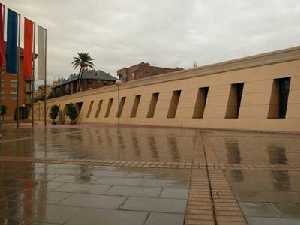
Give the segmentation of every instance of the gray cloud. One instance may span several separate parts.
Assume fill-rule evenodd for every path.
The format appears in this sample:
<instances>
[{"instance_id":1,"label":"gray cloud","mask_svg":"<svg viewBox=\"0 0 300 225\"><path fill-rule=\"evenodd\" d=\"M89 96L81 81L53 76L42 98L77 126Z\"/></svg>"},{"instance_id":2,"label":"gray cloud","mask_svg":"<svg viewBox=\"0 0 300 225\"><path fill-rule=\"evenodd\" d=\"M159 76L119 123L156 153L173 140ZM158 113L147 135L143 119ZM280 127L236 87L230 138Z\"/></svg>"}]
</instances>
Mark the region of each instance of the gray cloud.
<instances>
[{"instance_id":1,"label":"gray cloud","mask_svg":"<svg viewBox=\"0 0 300 225\"><path fill-rule=\"evenodd\" d=\"M144 61L161 66L190 68L196 60L198 65L207 64L262 52L295 46L300 44L300 4L299 0L251 0L245 1L229 0L225 1L221 0L154 0L150 1L142 0L42 0L3 0L5 4L42 25L48 28L49 42L49 60L48 64L49 78L53 80L59 77L65 77L73 72L71 64L72 58L77 52L88 51L94 57L97 68L107 71L115 75L117 69Z\"/></svg>"}]
</instances>

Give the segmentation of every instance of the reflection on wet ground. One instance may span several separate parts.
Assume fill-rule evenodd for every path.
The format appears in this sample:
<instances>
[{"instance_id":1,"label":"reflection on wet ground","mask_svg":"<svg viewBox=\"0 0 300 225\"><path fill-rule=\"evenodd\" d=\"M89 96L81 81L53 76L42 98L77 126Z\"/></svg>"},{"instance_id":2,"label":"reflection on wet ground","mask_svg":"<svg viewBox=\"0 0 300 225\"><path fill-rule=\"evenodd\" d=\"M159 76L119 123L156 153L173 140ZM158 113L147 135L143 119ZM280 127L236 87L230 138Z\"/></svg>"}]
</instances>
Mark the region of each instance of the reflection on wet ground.
<instances>
[{"instance_id":1,"label":"reflection on wet ground","mask_svg":"<svg viewBox=\"0 0 300 225\"><path fill-rule=\"evenodd\" d=\"M120 170L116 168L62 165L33 164L29 163L2 163L0 171L0 224L65 224L75 225L90 224L100 224L111 225L128 224L138 225L147 224L175 224L179 225L183 224L184 214L187 202L188 190L188 170L177 170L140 169Z\"/></svg>"},{"instance_id":2,"label":"reflection on wet ground","mask_svg":"<svg viewBox=\"0 0 300 225\"><path fill-rule=\"evenodd\" d=\"M270 134L242 132L203 131L192 129L124 127L104 127L82 128L34 129L8 130L0 142L0 157L25 157L29 158L70 160L81 159L153 162L199 162L205 165L204 152L206 153L209 165L216 165L223 169L249 225L289 225L300 224L300 138L296 135ZM0 162L0 224L18 224L22 221L26 224L52 223L57 224L98 224L99 216L105 225L114 224L123 224L122 221L130 221L126 224L144 224L148 225L163 224L183 224L183 216L185 211L190 170L152 169L136 169L104 167L94 167L81 165L54 165L20 162ZM91 221L83 222L79 215Z\"/></svg>"}]
</instances>

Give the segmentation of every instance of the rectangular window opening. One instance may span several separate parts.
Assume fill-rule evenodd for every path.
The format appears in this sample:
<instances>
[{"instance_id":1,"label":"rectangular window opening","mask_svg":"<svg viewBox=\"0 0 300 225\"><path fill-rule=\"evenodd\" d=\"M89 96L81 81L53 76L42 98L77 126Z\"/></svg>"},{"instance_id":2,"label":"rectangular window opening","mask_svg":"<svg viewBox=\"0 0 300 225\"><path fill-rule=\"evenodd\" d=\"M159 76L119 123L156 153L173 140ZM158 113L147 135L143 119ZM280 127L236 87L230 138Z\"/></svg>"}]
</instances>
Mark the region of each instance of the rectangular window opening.
<instances>
[{"instance_id":1,"label":"rectangular window opening","mask_svg":"<svg viewBox=\"0 0 300 225\"><path fill-rule=\"evenodd\" d=\"M89 118L93 107L94 101L91 101L89 107L86 117L87 118Z\"/></svg>"},{"instance_id":2,"label":"rectangular window opening","mask_svg":"<svg viewBox=\"0 0 300 225\"><path fill-rule=\"evenodd\" d=\"M135 118L137 115L138 107L140 103L141 95L136 95L135 98L133 106L131 113L131 118Z\"/></svg>"},{"instance_id":3,"label":"rectangular window opening","mask_svg":"<svg viewBox=\"0 0 300 225\"><path fill-rule=\"evenodd\" d=\"M111 109L113 102L113 98L110 98L108 103L107 108L105 115L105 118L109 117Z\"/></svg>"},{"instance_id":4,"label":"rectangular window opening","mask_svg":"<svg viewBox=\"0 0 300 225\"><path fill-rule=\"evenodd\" d=\"M175 90L177 91L173 91L173 93L170 104L168 112L167 118L175 118L176 116L176 114L178 106L181 93L181 90Z\"/></svg>"},{"instance_id":5,"label":"rectangular window opening","mask_svg":"<svg viewBox=\"0 0 300 225\"><path fill-rule=\"evenodd\" d=\"M120 118L122 115L123 109L125 104L126 98L127 97L122 97L120 102L119 103L118 110L116 116L118 118Z\"/></svg>"},{"instance_id":6,"label":"rectangular window opening","mask_svg":"<svg viewBox=\"0 0 300 225\"><path fill-rule=\"evenodd\" d=\"M207 98L209 89L209 87L201 87L203 88L199 88L198 91L196 100L194 108L193 119L202 119L203 117L206 105Z\"/></svg>"},{"instance_id":7,"label":"rectangular window opening","mask_svg":"<svg viewBox=\"0 0 300 225\"><path fill-rule=\"evenodd\" d=\"M83 102L78 102L75 104L78 114L80 114L83 104Z\"/></svg>"},{"instance_id":8,"label":"rectangular window opening","mask_svg":"<svg viewBox=\"0 0 300 225\"><path fill-rule=\"evenodd\" d=\"M101 111L102 106L103 102L103 100L100 100L98 104L98 106L95 116L95 118L98 118Z\"/></svg>"},{"instance_id":9,"label":"rectangular window opening","mask_svg":"<svg viewBox=\"0 0 300 225\"><path fill-rule=\"evenodd\" d=\"M226 114L225 119L238 119L239 117L240 107L243 93L244 83L234 83L236 84L231 84L230 92L228 100Z\"/></svg>"},{"instance_id":10,"label":"rectangular window opening","mask_svg":"<svg viewBox=\"0 0 300 225\"><path fill-rule=\"evenodd\" d=\"M153 118L155 114L155 112L156 106L158 101L159 93L153 93L152 96L151 101L149 107L148 113L147 114L147 118Z\"/></svg>"},{"instance_id":11,"label":"rectangular window opening","mask_svg":"<svg viewBox=\"0 0 300 225\"><path fill-rule=\"evenodd\" d=\"M271 97L270 100L268 118L271 119L285 119L286 117L288 103L288 99L290 90L290 77L286 77L284 78L274 79L273 81Z\"/></svg>"}]
</instances>

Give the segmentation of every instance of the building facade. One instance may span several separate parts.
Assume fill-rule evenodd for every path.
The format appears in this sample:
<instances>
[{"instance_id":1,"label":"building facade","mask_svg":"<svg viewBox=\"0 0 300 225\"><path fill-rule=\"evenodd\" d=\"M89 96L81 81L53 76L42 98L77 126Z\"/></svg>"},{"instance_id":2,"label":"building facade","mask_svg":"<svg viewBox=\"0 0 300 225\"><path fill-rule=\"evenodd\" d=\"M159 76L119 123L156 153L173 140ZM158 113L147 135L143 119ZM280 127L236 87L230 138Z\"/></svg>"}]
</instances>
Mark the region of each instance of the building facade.
<instances>
[{"instance_id":1,"label":"building facade","mask_svg":"<svg viewBox=\"0 0 300 225\"><path fill-rule=\"evenodd\" d=\"M86 71L81 74L83 75L76 74L72 74L66 79L59 80L55 82L54 82L50 95L51 98L56 97L73 94L79 91L84 91L88 90L102 87L108 85L112 85L116 82L116 78L105 72L100 70L96 71L94 70L90 70L92 71Z\"/></svg>"},{"instance_id":2,"label":"building facade","mask_svg":"<svg viewBox=\"0 0 300 225\"><path fill-rule=\"evenodd\" d=\"M228 129L289 132L300 132L300 47L287 49L200 67L195 69L185 70L170 73L126 82L120 85L109 86L49 100L49 107L54 104L59 105L63 113L66 104L73 103L83 103L78 122L87 123L98 123L182 127L218 129Z\"/></svg>"},{"instance_id":3,"label":"building facade","mask_svg":"<svg viewBox=\"0 0 300 225\"><path fill-rule=\"evenodd\" d=\"M5 72L5 65L3 68L3 72L1 76L1 94L0 98L1 98L0 104L6 106L7 110L6 114L4 118L5 120L10 121L15 119L15 114L17 106L17 90L18 76L14 74L10 74ZM19 106L30 108L31 106L31 81L29 80L24 80L23 75L22 66L20 67L19 82ZM23 57L21 53L20 65L24 64L23 63Z\"/></svg>"},{"instance_id":4,"label":"building facade","mask_svg":"<svg viewBox=\"0 0 300 225\"><path fill-rule=\"evenodd\" d=\"M163 68L150 65L149 63L142 62L138 64L131 66L127 68L123 68L117 71L117 74L120 80L125 81L123 82L128 81L135 80L144 78L149 77L160 74L164 74L172 72L179 71L183 70L183 68Z\"/></svg>"}]
</instances>

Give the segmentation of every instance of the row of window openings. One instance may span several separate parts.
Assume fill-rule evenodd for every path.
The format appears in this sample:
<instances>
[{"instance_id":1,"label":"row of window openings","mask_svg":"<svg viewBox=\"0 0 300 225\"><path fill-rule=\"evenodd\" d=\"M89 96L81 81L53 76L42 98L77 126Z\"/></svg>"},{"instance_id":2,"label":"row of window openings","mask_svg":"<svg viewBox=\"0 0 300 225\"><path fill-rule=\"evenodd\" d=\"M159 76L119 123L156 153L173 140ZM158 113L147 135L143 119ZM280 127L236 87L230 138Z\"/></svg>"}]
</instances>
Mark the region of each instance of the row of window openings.
<instances>
[{"instance_id":1,"label":"row of window openings","mask_svg":"<svg viewBox=\"0 0 300 225\"><path fill-rule=\"evenodd\" d=\"M288 99L290 88L290 77L274 79L273 82L271 96L270 100L268 118L271 119L284 119L286 116ZM225 119L238 119L239 115L240 107L243 95L244 83L235 83L231 85L225 116ZM209 91L209 87L202 87L198 89L198 90L192 119L202 119L204 114L207 98ZM167 114L167 118L175 118L182 90L174 90L173 93ZM156 106L158 102L159 97L159 93L153 93L152 96L149 107L148 112L146 116L148 118L153 118L155 114ZM141 95L136 95L134 101L130 116L131 118L135 118L137 115L138 109L141 99ZM121 117L126 100L126 97L122 97L119 103L118 109L116 115L117 119ZM110 116L110 113L114 100L113 98L110 98L104 116L106 118ZM95 118L98 118L102 108L103 100L100 100L98 104L97 110L95 114ZM95 101L91 101L89 107L86 117L89 118Z\"/></svg>"}]
</instances>

